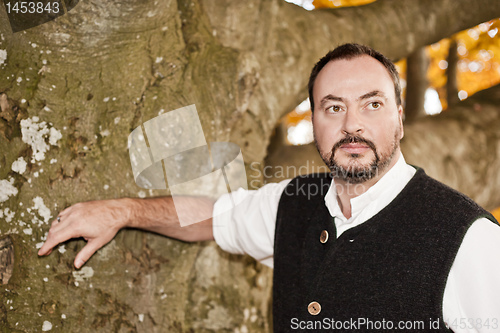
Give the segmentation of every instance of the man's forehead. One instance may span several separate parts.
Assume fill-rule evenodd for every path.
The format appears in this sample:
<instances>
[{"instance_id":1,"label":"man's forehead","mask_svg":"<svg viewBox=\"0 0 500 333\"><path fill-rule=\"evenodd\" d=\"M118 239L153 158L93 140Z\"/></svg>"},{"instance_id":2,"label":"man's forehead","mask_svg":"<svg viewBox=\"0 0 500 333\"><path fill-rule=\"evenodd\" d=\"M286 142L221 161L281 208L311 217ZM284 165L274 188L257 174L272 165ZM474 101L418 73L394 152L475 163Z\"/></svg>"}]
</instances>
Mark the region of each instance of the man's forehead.
<instances>
[{"instance_id":1,"label":"man's forehead","mask_svg":"<svg viewBox=\"0 0 500 333\"><path fill-rule=\"evenodd\" d=\"M375 90L383 90L384 84L389 90L394 90L394 83L390 74L385 66L373 57L366 55L362 55L349 59L336 59L331 61L319 72L313 89L315 93L315 98L321 99L325 96L316 96L316 92L322 94L330 93L333 87L340 89L347 88L351 86L360 89L360 95ZM367 91L362 91L363 86Z\"/></svg>"},{"instance_id":2,"label":"man's forehead","mask_svg":"<svg viewBox=\"0 0 500 333\"><path fill-rule=\"evenodd\" d=\"M360 70L374 72L385 73L389 79L393 80L392 79L387 69L381 62L374 58L368 55L360 55L352 58L346 59L336 59L329 61L319 73L318 76L322 76L322 73L329 72L335 74L354 74L354 70Z\"/></svg>"}]
</instances>

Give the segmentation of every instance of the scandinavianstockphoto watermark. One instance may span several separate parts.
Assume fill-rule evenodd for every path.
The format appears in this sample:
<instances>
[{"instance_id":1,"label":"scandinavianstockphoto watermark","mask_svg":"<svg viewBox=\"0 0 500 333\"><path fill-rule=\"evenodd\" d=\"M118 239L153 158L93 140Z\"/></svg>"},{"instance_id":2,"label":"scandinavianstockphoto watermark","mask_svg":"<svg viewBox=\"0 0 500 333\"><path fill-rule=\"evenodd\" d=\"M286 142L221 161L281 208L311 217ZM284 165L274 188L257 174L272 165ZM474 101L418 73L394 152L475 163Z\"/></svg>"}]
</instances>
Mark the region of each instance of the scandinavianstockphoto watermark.
<instances>
[{"instance_id":1,"label":"scandinavianstockphoto watermark","mask_svg":"<svg viewBox=\"0 0 500 333\"><path fill-rule=\"evenodd\" d=\"M211 211L193 216L191 207L183 204L185 196L202 196L214 199L240 188L248 189L244 162L241 150L238 145L230 142L207 142L203 130L196 106L194 104L164 113L145 122L133 130L128 137L128 144L130 160L135 182L141 188L148 189L169 190L172 198L181 227L203 221L214 216ZM233 207L241 202L236 198L232 197L231 205L219 210L219 214L230 211Z\"/></svg>"},{"instance_id":2,"label":"scandinavianstockphoto watermark","mask_svg":"<svg viewBox=\"0 0 500 333\"><path fill-rule=\"evenodd\" d=\"M337 330L341 331L350 330L368 330L372 331L399 330L430 330L439 329L441 325L443 325L439 319L419 320L404 320L396 321L383 319L379 320L372 320L368 318L351 318L347 320L336 320L333 318L324 318L321 320L301 320L297 318L291 318L290 325L291 330L309 330L313 331L328 330Z\"/></svg>"},{"instance_id":3,"label":"scandinavianstockphoto watermark","mask_svg":"<svg viewBox=\"0 0 500 333\"><path fill-rule=\"evenodd\" d=\"M269 179L291 179L296 177L302 175L309 173L312 171L315 173L330 173L330 169L324 164L319 165L313 161L307 160L304 164L299 166L291 165L286 166L276 165L278 166L264 165L259 162L254 162L250 163L250 168L252 175L253 180L251 180L250 186L257 185L257 181L260 181L260 179L264 179L265 181Z\"/></svg>"},{"instance_id":4,"label":"scandinavianstockphoto watermark","mask_svg":"<svg viewBox=\"0 0 500 333\"><path fill-rule=\"evenodd\" d=\"M346 171L332 171L325 165L318 165L313 161L308 160L303 165L297 166L292 165L284 166L276 166L264 165L258 162L252 162L250 165L249 188L258 188L262 181L279 179L281 180L292 179L298 176L303 175L310 174L309 178L323 177L324 181L305 184L294 188L295 193L285 193L290 195L294 194L307 197L309 199L317 195L325 195L330 187L332 178L338 178L343 179L353 176ZM349 186L344 186L336 189L336 194L342 194L346 193L351 196L359 196L369 189L364 183L356 183ZM365 177L370 179L378 176L379 170L367 169L369 170L358 171ZM328 178L324 178L324 174L328 174ZM286 188L285 191L290 191L290 188ZM366 173L370 173L367 177Z\"/></svg>"}]
</instances>

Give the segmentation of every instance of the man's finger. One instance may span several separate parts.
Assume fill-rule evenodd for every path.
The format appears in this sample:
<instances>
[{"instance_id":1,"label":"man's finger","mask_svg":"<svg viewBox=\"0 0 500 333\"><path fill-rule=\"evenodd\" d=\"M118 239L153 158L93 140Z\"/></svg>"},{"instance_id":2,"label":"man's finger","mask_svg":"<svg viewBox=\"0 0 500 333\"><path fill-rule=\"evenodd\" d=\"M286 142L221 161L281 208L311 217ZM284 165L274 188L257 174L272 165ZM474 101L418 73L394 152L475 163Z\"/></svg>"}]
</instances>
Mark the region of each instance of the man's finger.
<instances>
[{"instance_id":1,"label":"man's finger","mask_svg":"<svg viewBox=\"0 0 500 333\"><path fill-rule=\"evenodd\" d=\"M98 249L104 245L105 244L101 244L101 242L94 239L94 240L89 241L87 244L77 255L74 262L74 266L78 269L83 266Z\"/></svg>"},{"instance_id":2,"label":"man's finger","mask_svg":"<svg viewBox=\"0 0 500 333\"><path fill-rule=\"evenodd\" d=\"M51 251L55 246L72 238L76 238L78 237L71 228L63 228L59 230L55 230L55 228L51 228L47 237L47 239L38 252L38 256L46 255L50 254Z\"/></svg>"},{"instance_id":3,"label":"man's finger","mask_svg":"<svg viewBox=\"0 0 500 333\"><path fill-rule=\"evenodd\" d=\"M72 215L69 210L70 207L67 208L59 212L52 222L51 225L50 231L55 232L62 228L63 228L69 224L74 219Z\"/></svg>"},{"instance_id":4,"label":"man's finger","mask_svg":"<svg viewBox=\"0 0 500 333\"><path fill-rule=\"evenodd\" d=\"M52 251L53 247L59 243L55 243L53 246L52 244L46 241L39 250L38 252L38 256L40 256L49 255Z\"/></svg>"},{"instance_id":5,"label":"man's finger","mask_svg":"<svg viewBox=\"0 0 500 333\"><path fill-rule=\"evenodd\" d=\"M49 230L53 232L56 232L57 230L62 228L66 226L64 224L67 224L69 221L67 216L64 220L65 223L63 224L63 220L57 218L52 221L51 226Z\"/></svg>"}]
</instances>

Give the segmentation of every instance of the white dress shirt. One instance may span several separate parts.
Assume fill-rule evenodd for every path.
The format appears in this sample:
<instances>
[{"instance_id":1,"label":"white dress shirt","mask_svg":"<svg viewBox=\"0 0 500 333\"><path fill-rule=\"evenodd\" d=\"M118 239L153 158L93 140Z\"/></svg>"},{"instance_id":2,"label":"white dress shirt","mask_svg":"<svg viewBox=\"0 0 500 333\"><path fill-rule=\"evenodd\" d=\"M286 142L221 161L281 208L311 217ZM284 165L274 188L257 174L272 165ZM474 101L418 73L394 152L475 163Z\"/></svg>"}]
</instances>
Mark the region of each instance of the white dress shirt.
<instances>
[{"instance_id":1,"label":"white dress shirt","mask_svg":"<svg viewBox=\"0 0 500 333\"><path fill-rule=\"evenodd\" d=\"M449 274L443 298L443 320L455 332L465 333L480 332L500 332L500 227L485 218L480 218L474 222L465 235ZM278 206L283 190L291 180L285 180L279 183L267 184L255 192L241 189L221 197L215 203L213 217L213 231L216 242L225 251L236 254L248 254L269 267L273 267L274 233ZM337 200L336 186L332 183L325 197L325 204L330 214L334 217L338 237L347 230L367 221L385 207L399 194L416 172L415 168L407 164L401 154L396 164L375 184L362 194L351 200L351 216L348 220L343 214ZM241 202L229 212L226 208L232 206L231 202Z\"/></svg>"}]
</instances>

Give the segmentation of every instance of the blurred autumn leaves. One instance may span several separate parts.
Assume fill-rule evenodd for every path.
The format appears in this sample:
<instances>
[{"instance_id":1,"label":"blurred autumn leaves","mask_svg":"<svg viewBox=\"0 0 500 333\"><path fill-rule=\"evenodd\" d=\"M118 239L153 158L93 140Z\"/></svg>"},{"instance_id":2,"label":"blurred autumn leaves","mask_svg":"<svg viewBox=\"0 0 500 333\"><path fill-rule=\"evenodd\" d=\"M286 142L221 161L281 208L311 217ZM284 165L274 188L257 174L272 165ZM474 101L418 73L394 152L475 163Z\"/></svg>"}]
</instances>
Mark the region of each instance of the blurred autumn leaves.
<instances>
[{"instance_id":1,"label":"blurred autumn leaves","mask_svg":"<svg viewBox=\"0 0 500 333\"><path fill-rule=\"evenodd\" d=\"M446 70L449 65L446 60L449 52L456 51L458 55L457 70L457 82L459 95L460 99L464 99L478 91L491 87L500 83L500 35L498 34L500 27L500 19L496 19L479 25L470 29L462 31L449 38L444 39L437 43L432 45L427 48L430 60L430 65L428 71L428 77L430 85L438 91L444 110L447 107L445 87L447 80ZM456 50L449 48L452 40L456 42Z\"/></svg>"}]
</instances>

